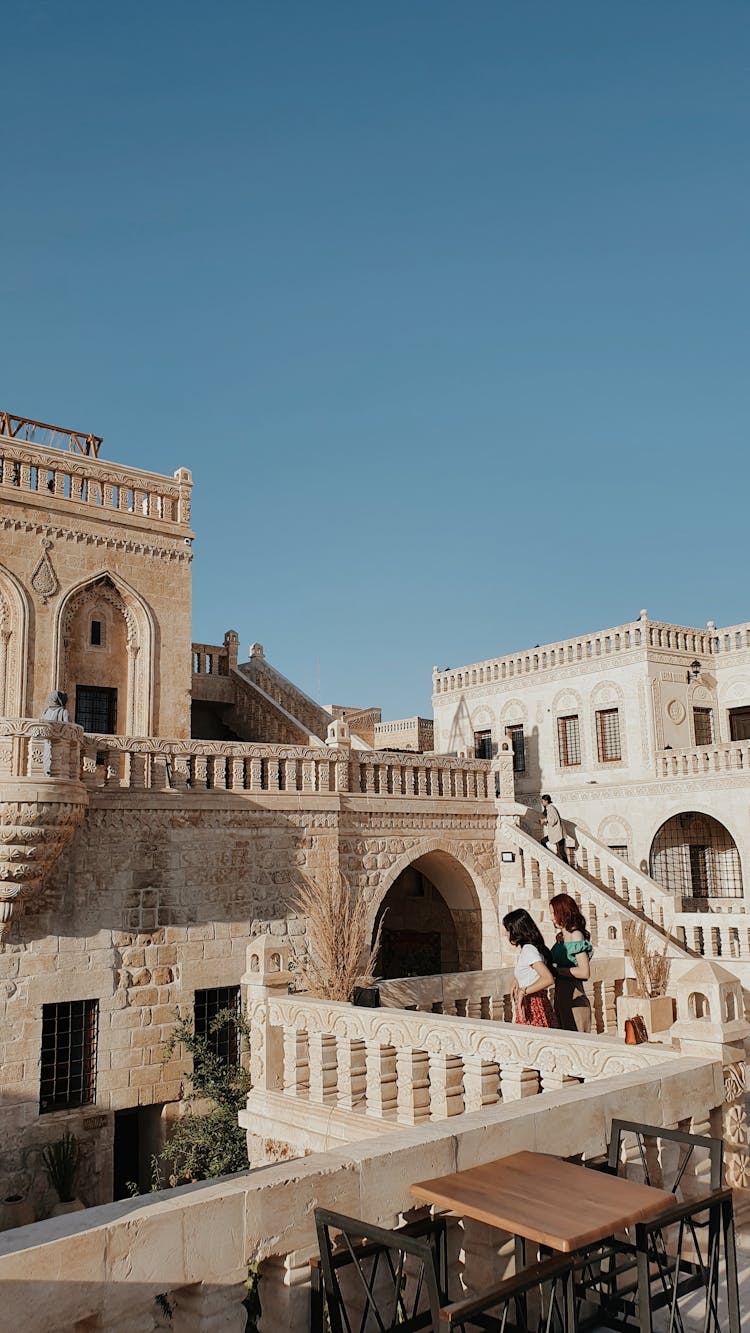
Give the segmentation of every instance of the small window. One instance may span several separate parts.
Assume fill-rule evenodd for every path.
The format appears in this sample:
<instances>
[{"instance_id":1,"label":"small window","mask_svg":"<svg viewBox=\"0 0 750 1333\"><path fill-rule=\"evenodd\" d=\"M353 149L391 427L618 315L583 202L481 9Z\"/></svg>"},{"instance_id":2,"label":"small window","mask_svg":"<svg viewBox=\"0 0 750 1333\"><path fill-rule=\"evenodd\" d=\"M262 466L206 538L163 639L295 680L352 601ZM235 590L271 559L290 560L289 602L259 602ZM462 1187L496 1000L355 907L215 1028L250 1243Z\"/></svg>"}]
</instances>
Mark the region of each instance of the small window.
<instances>
[{"instance_id":1,"label":"small window","mask_svg":"<svg viewBox=\"0 0 750 1333\"><path fill-rule=\"evenodd\" d=\"M610 762L622 759L620 732L619 709L598 710L596 714L598 757L600 762Z\"/></svg>"},{"instance_id":2,"label":"small window","mask_svg":"<svg viewBox=\"0 0 750 1333\"><path fill-rule=\"evenodd\" d=\"M76 1108L93 1103L95 1099L97 1030L98 1024L98 1000L86 1000L43 1005L40 1092L39 1110L41 1114L61 1110Z\"/></svg>"},{"instance_id":3,"label":"small window","mask_svg":"<svg viewBox=\"0 0 750 1333\"><path fill-rule=\"evenodd\" d=\"M558 718L558 735L560 762L561 766L576 766L581 764L580 732L578 715L570 715Z\"/></svg>"},{"instance_id":4,"label":"small window","mask_svg":"<svg viewBox=\"0 0 750 1333\"><path fill-rule=\"evenodd\" d=\"M711 745L714 741L713 720L713 710L709 708L701 708L695 707L693 711L695 746Z\"/></svg>"},{"instance_id":5,"label":"small window","mask_svg":"<svg viewBox=\"0 0 750 1333\"><path fill-rule=\"evenodd\" d=\"M513 752L513 771L516 773L522 773L526 771L525 750L525 744L523 724L507 726L506 730L506 734L511 741Z\"/></svg>"},{"instance_id":6,"label":"small window","mask_svg":"<svg viewBox=\"0 0 750 1333\"><path fill-rule=\"evenodd\" d=\"M102 625L100 620L92 620L90 626L90 642L92 646L101 646L102 640Z\"/></svg>"},{"instance_id":7,"label":"small window","mask_svg":"<svg viewBox=\"0 0 750 1333\"><path fill-rule=\"evenodd\" d=\"M474 733L474 739L475 757L479 759L490 759L493 757L492 752L492 734L491 730L478 731Z\"/></svg>"},{"instance_id":8,"label":"small window","mask_svg":"<svg viewBox=\"0 0 750 1333\"><path fill-rule=\"evenodd\" d=\"M238 1015L240 1006L240 991L238 986L230 986L196 991L194 1010L195 1034L207 1042L210 1050L229 1066L235 1066L239 1063L240 1047L238 1026L233 1022L226 1023L216 1031L211 1031L211 1026L218 1013L228 1010Z\"/></svg>"},{"instance_id":9,"label":"small window","mask_svg":"<svg viewBox=\"0 0 750 1333\"><path fill-rule=\"evenodd\" d=\"M75 722L82 727L86 733L116 735L117 717L117 688L76 685Z\"/></svg>"}]
</instances>

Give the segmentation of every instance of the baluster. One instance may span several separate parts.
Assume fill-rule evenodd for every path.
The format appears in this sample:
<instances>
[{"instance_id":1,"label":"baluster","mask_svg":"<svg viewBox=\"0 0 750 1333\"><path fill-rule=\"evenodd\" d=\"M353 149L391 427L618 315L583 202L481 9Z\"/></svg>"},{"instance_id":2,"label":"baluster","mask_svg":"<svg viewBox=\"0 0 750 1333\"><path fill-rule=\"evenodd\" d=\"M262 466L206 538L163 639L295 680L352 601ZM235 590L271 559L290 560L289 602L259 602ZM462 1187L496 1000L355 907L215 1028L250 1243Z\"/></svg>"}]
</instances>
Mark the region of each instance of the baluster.
<instances>
[{"instance_id":1,"label":"baluster","mask_svg":"<svg viewBox=\"0 0 750 1333\"><path fill-rule=\"evenodd\" d=\"M205 1282L198 1282L177 1288L172 1292L175 1326L182 1333L204 1333L209 1329L221 1329L225 1333L241 1333L247 1326L247 1311L243 1301L247 1295L247 1288L244 1283L224 1284Z\"/></svg>"},{"instance_id":2,"label":"baluster","mask_svg":"<svg viewBox=\"0 0 750 1333\"><path fill-rule=\"evenodd\" d=\"M266 765L267 773L267 788L269 792L278 792L280 789L280 761L275 758L269 758Z\"/></svg>"},{"instance_id":3,"label":"baluster","mask_svg":"<svg viewBox=\"0 0 750 1333\"><path fill-rule=\"evenodd\" d=\"M350 789L350 762L348 756L340 756L335 763L335 792L348 792ZM354 775L352 790L357 790L359 789L356 775Z\"/></svg>"},{"instance_id":4,"label":"baluster","mask_svg":"<svg viewBox=\"0 0 750 1333\"><path fill-rule=\"evenodd\" d=\"M541 1092L549 1092L558 1091L567 1085L580 1085L580 1081L577 1077L562 1074L556 1071L548 1071L544 1070L540 1072L540 1078Z\"/></svg>"},{"instance_id":5,"label":"baluster","mask_svg":"<svg viewBox=\"0 0 750 1333\"><path fill-rule=\"evenodd\" d=\"M303 759L302 764L302 792L309 793L315 791L315 761L311 759Z\"/></svg>"},{"instance_id":6,"label":"baluster","mask_svg":"<svg viewBox=\"0 0 750 1333\"><path fill-rule=\"evenodd\" d=\"M130 752L130 787L137 790L145 789L146 785L146 755L142 752L138 751Z\"/></svg>"},{"instance_id":7,"label":"baluster","mask_svg":"<svg viewBox=\"0 0 750 1333\"><path fill-rule=\"evenodd\" d=\"M365 1045L366 1083L366 1115L381 1119L394 1119L397 1112L397 1091L396 1048L391 1045L382 1046L377 1039L367 1039Z\"/></svg>"},{"instance_id":8,"label":"baluster","mask_svg":"<svg viewBox=\"0 0 750 1333\"><path fill-rule=\"evenodd\" d=\"M123 762L123 751L108 748L105 752L105 787L122 786L122 781L121 777Z\"/></svg>"},{"instance_id":9,"label":"baluster","mask_svg":"<svg viewBox=\"0 0 750 1333\"><path fill-rule=\"evenodd\" d=\"M415 795L415 770L412 764L408 764L404 769L404 794L408 797Z\"/></svg>"},{"instance_id":10,"label":"baluster","mask_svg":"<svg viewBox=\"0 0 750 1333\"><path fill-rule=\"evenodd\" d=\"M245 762L244 758L233 755L227 766L228 771L227 776L228 780L231 784L231 790L236 791L240 791L244 789L245 774Z\"/></svg>"},{"instance_id":11,"label":"baluster","mask_svg":"<svg viewBox=\"0 0 750 1333\"><path fill-rule=\"evenodd\" d=\"M438 1052L430 1052L428 1057L429 1077L429 1119L434 1120L441 1120L463 1112L464 1108L463 1077L463 1063L461 1055Z\"/></svg>"},{"instance_id":12,"label":"baluster","mask_svg":"<svg viewBox=\"0 0 750 1333\"><path fill-rule=\"evenodd\" d=\"M391 766L391 780L392 794L395 796L401 796L403 793L403 765L394 762Z\"/></svg>"},{"instance_id":13,"label":"baluster","mask_svg":"<svg viewBox=\"0 0 750 1333\"><path fill-rule=\"evenodd\" d=\"M208 773L208 766L207 757L203 755L196 755L193 760L192 766L193 772L192 776L193 786L199 789L204 789L207 787Z\"/></svg>"},{"instance_id":14,"label":"baluster","mask_svg":"<svg viewBox=\"0 0 750 1333\"><path fill-rule=\"evenodd\" d=\"M480 1110L485 1106L492 1105L499 1101L499 1065L493 1061L484 1061L479 1055L471 1054L463 1057L464 1083L464 1108L467 1113Z\"/></svg>"},{"instance_id":15,"label":"baluster","mask_svg":"<svg viewBox=\"0 0 750 1333\"><path fill-rule=\"evenodd\" d=\"M388 795L388 765L385 763L381 763L376 766L377 770L377 790L380 795Z\"/></svg>"},{"instance_id":16,"label":"baluster","mask_svg":"<svg viewBox=\"0 0 750 1333\"><path fill-rule=\"evenodd\" d=\"M286 791L296 793L299 788L298 782L297 763L297 759L286 759L284 762L284 782Z\"/></svg>"},{"instance_id":17,"label":"baluster","mask_svg":"<svg viewBox=\"0 0 750 1333\"><path fill-rule=\"evenodd\" d=\"M371 763L363 763L363 767L365 771L366 783L365 789L368 794L375 794L375 765Z\"/></svg>"},{"instance_id":18,"label":"baluster","mask_svg":"<svg viewBox=\"0 0 750 1333\"><path fill-rule=\"evenodd\" d=\"M334 1101L336 1097L337 1084L336 1037L328 1033L312 1032L308 1034L309 1056L309 1078L310 1100L322 1103Z\"/></svg>"},{"instance_id":19,"label":"baluster","mask_svg":"<svg viewBox=\"0 0 750 1333\"><path fill-rule=\"evenodd\" d=\"M310 1067L308 1047L308 1034L285 1024L283 1034L284 1094L307 1098L310 1088Z\"/></svg>"},{"instance_id":20,"label":"baluster","mask_svg":"<svg viewBox=\"0 0 750 1333\"><path fill-rule=\"evenodd\" d=\"M403 1124L416 1124L428 1119L430 1114L429 1059L427 1051L408 1048L399 1048L396 1057L397 1089L397 1121Z\"/></svg>"},{"instance_id":21,"label":"baluster","mask_svg":"<svg viewBox=\"0 0 750 1333\"><path fill-rule=\"evenodd\" d=\"M367 1082L365 1041L361 1039L351 1039L347 1037L336 1036L336 1055L338 1075L337 1088L337 1104L344 1109L351 1110L361 1107L365 1099Z\"/></svg>"},{"instance_id":22,"label":"baluster","mask_svg":"<svg viewBox=\"0 0 750 1333\"><path fill-rule=\"evenodd\" d=\"M468 997L467 1008L467 1017L474 1019L480 1019L483 1017L482 1012L482 998L478 997Z\"/></svg>"},{"instance_id":23,"label":"baluster","mask_svg":"<svg viewBox=\"0 0 750 1333\"><path fill-rule=\"evenodd\" d=\"M153 790L163 791L169 789L170 785L170 768L167 755L163 752L154 752L150 757L150 785Z\"/></svg>"},{"instance_id":24,"label":"baluster","mask_svg":"<svg viewBox=\"0 0 750 1333\"><path fill-rule=\"evenodd\" d=\"M536 1095L539 1091L539 1074L537 1070L524 1068L520 1066L507 1066L500 1069L500 1080L501 1094L503 1101L512 1101L519 1100Z\"/></svg>"},{"instance_id":25,"label":"baluster","mask_svg":"<svg viewBox=\"0 0 750 1333\"><path fill-rule=\"evenodd\" d=\"M211 783L212 787L218 790L226 790L229 788L231 775L231 764L224 755L218 755L213 757L212 762Z\"/></svg>"}]
</instances>

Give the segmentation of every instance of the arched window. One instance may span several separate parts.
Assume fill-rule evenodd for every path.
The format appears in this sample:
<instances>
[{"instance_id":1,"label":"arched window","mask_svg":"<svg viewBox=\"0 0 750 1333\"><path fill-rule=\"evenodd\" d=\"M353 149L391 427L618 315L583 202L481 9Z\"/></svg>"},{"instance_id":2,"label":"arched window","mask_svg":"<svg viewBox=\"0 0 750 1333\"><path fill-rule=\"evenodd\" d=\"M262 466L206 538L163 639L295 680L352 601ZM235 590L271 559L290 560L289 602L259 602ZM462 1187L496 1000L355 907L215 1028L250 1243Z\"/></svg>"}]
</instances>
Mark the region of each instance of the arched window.
<instances>
[{"instance_id":1,"label":"arched window","mask_svg":"<svg viewBox=\"0 0 750 1333\"><path fill-rule=\"evenodd\" d=\"M653 840L650 856L650 873L653 879L674 894L701 901L717 898L742 898L743 892L740 858L736 844L726 827L713 817L697 812L685 812L672 817L661 826Z\"/></svg>"},{"instance_id":2,"label":"arched window","mask_svg":"<svg viewBox=\"0 0 750 1333\"><path fill-rule=\"evenodd\" d=\"M708 999L703 993L697 992L693 992L689 997L688 1005L691 1017L697 1019L705 1019L710 1020L710 1004Z\"/></svg>"}]
</instances>

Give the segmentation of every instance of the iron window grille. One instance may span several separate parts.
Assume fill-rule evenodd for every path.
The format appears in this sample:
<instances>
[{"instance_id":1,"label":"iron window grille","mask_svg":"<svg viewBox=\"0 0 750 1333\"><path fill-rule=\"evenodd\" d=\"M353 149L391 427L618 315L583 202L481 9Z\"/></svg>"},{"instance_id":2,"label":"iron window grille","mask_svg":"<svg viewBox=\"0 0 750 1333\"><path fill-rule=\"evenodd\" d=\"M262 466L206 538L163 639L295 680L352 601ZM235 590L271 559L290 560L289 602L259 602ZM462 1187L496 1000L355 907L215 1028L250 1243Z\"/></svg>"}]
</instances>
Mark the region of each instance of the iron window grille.
<instances>
[{"instance_id":1,"label":"iron window grille","mask_svg":"<svg viewBox=\"0 0 750 1333\"><path fill-rule=\"evenodd\" d=\"M240 1035L238 1025L232 1020L212 1032L212 1024L220 1012L227 1011L239 1015L240 1007L240 990L238 986L230 986L195 991L194 1016L195 1034L207 1043L209 1050L228 1066L235 1066L239 1064L240 1054Z\"/></svg>"},{"instance_id":2,"label":"iron window grille","mask_svg":"<svg viewBox=\"0 0 750 1333\"><path fill-rule=\"evenodd\" d=\"M666 821L658 831L652 845L650 857L650 875L667 890L682 897L699 900L718 898L741 898L743 894L741 866L738 849L729 831L716 819L698 812L684 812Z\"/></svg>"},{"instance_id":3,"label":"iron window grille","mask_svg":"<svg viewBox=\"0 0 750 1333\"><path fill-rule=\"evenodd\" d=\"M39 1114L89 1105L95 1101L98 1021L98 1000L82 1000L43 1005Z\"/></svg>"},{"instance_id":4,"label":"iron window grille","mask_svg":"<svg viewBox=\"0 0 750 1333\"><path fill-rule=\"evenodd\" d=\"M626 843L625 845L619 844L609 844L609 849L617 855L626 860L628 859L628 847Z\"/></svg>"},{"instance_id":5,"label":"iron window grille","mask_svg":"<svg viewBox=\"0 0 750 1333\"><path fill-rule=\"evenodd\" d=\"M492 759L492 734L491 730L478 731L474 733L474 737L475 757L479 759Z\"/></svg>"},{"instance_id":6,"label":"iron window grille","mask_svg":"<svg viewBox=\"0 0 750 1333\"><path fill-rule=\"evenodd\" d=\"M620 760L622 756L620 730L619 709L598 710L596 716L598 751L599 762L610 762Z\"/></svg>"},{"instance_id":7,"label":"iron window grille","mask_svg":"<svg viewBox=\"0 0 750 1333\"><path fill-rule=\"evenodd\" d=\"M569 715L558 718L558 737L560 762L561 766L576 766L581 764L581 752L579 719L578 715Z\"/></svg>"},{"instance_id":8,"label":"iron window grille","mask_svg":"<svg viewBox=\"0 0 750 1333\"><path fill-rule=\"evenodd\" d=\"M714 741L713 718L713 712L712 708L694 707L693 711L695 746L711 745Z\"/></svg>"},{"instance_id":9,"label":"iron window grille","mask_svg":"<svg viewBox=\"0 0 750 1333\"><path fill-rule=\"evenodd\" d=\"M524 729L522 724L508 726L506 729L506 734L511 741L513 752L513 771L516 773L522 773L526 770L525 747Z\"/></svg>"},{"instance_id":10,"label":"iron window grille","mask_svg":"<svg viewBox=\"0 0 750 1333\"><path fill-rule=\"evenodd\" d=\"M117 688L76 685L75 722L83 728L85 732L96 734L116 734L117 718Z\"/></svg>"}]
</instances>

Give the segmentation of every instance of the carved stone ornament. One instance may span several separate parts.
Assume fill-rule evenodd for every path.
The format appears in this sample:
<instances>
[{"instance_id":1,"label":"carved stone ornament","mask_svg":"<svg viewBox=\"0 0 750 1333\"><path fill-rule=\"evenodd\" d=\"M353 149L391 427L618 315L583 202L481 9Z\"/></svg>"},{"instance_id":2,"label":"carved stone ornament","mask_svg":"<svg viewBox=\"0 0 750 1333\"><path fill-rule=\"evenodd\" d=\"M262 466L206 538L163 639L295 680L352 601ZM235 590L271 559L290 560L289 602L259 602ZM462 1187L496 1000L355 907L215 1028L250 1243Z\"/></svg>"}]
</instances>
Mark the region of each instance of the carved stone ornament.
<instances>
[{"instance_id":1,"label":"carved stone ornament","mask_svg":"<svg viewBox=\"0 0 750 1333\"><path fill-rule=\"evenodd\" d=\"M47 551L52 547L52 542L47 538L43 538L40 543L42 550L42 554L31 576L31 585L36 594L40 597L42 603L46 605L48 598L54 596L60 585Z\"/></svg>"},{"instance_id":2,"label":"carved stone ornament","mask_svg":"<svg viewBox=\"0 0 750 1333\"><path fill-rule=\"evenodd\" d=\"M733 1102L744 1096L746 1089L746 1073L745 1064L735 1063L724 1068L724 1100L728 1103Z\"/></svg>"},{"instance_id":3,"label":"carved stone ornament","mask_svg":"<svg viewBox=\"0 0 750 1333\"><path fill-rule=\"evenodd\" d=\"M686 714L686 710L684 705L679 699L671 699L668 704L666 710L669 717L674 724L679 725L684 721Z\"/></svg>"}]
</instances>

